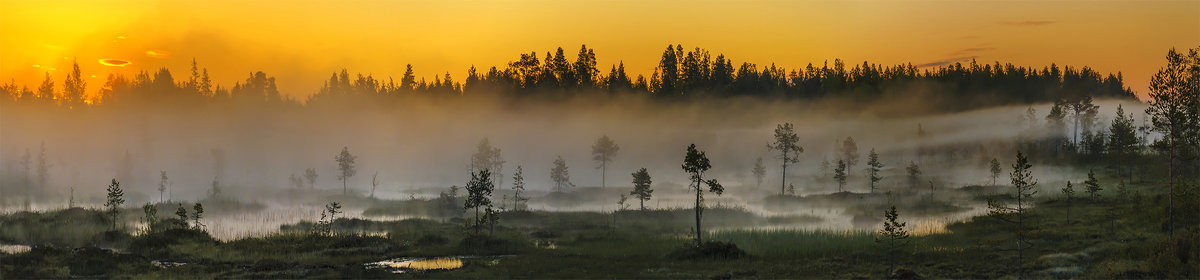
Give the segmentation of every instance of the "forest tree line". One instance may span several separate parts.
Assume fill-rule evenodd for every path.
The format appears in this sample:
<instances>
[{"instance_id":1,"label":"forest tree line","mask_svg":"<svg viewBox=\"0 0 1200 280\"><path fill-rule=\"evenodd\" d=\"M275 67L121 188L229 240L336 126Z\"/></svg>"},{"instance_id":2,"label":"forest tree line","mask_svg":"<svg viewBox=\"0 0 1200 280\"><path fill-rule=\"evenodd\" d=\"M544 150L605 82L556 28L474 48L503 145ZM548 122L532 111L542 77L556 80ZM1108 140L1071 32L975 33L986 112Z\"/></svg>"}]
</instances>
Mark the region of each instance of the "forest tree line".
<instances>
[{"instance_id":1,"label":"forest tree line","mask_svg":"<svg viewBox=\"0 0 1200 280\"><path fill-rule=\"evenodd\" d=\"M583 44L572 62L561 47L540 57L538 52L524 53L505 65L481 69L471 66L461 81L448 72L429 79L416 77L411 64L405 66L405 71L399 79L376 77L370 74L352 74L346 69L333 73L323 86L303 101L279 92L274 77L260 71L254 72L231 87L218 86L210 77L208 71L194 60L187 76L177 77L164 67L152 72L143 70L131 78L118 73L110 74L97 92L89 93L77 61L60 85L50 73L35 89L12 82L0 86L0 104L10 103L78 108L101 105L191 105L203 103L233 103L251 105L317 106L400 100L407 97L462 98L488 95L512 98L535 98L559 100L582 95L616 95L639 96L657 100L672 100L729 97L752 97L778 99L848 98L854 100L872 100L893 92L907 94L915 91L926 94L925 98L950 99L959 107L944 110L963 110L997 105L1076 100L1085 96L1134 99L1134 94L1124 83L1122 73L1104 75L1088 67L1063 67L1053 64L1041 68L1017 66L1010 63L956 63L934 68L922 68L911 64L883 65L864 62L850 65L839 59L789 70L774 64L761 66L746 62L737 65L723 54L714 55L702 48L685 49L680 45L668 45L650 76L628 74L622 61L605 72L597 67L595 51Z\"/></svg>"}]
</instances>

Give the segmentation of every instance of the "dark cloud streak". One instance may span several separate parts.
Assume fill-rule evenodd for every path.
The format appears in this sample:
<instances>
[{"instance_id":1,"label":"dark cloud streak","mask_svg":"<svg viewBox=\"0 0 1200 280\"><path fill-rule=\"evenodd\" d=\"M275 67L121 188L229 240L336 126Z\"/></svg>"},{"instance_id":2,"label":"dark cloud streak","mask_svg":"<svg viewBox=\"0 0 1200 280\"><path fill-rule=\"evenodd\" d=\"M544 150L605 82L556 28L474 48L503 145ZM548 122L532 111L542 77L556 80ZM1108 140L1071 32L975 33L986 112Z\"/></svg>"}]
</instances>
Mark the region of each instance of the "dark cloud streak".
<instances>
[{"instance_id":1,"label":"dark cloud streak","mask_svg":"<svg viewBox=\"0 0 1200 280\"><path fill-rule=\"evenodd\" d=\"M1024 21L1003 21L999 23L1012 26L1042 26L1051 24L1056 23L1056 21L1040 20L1028 20Z\"/></svg>"},{"instance_id":2,"label":"dark cloud streak","mask_svg":"<svg viewBox=\"0 0 1200 280\"><path fill-rule=\"evenodd\" d=\"M936 67L946 66L958 62L966 62L971 60L977 58L977 56L964 56L962 57L956 57L925 63L915 65L913 66L917 68Z\"/></svg>"}]
</instances>

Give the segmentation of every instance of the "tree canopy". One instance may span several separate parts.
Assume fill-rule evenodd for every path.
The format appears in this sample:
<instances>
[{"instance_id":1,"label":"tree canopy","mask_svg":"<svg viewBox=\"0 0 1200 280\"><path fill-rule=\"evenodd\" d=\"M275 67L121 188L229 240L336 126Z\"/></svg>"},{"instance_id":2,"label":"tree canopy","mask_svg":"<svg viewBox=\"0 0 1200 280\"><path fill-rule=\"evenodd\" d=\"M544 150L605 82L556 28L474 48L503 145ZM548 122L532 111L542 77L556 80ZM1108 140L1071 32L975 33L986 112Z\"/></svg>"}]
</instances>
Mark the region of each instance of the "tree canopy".
<instances>
[{"instance_id":1,"label":"tree canopy","mask_svg":"<svg viewBox=\"0 0 1200 280\"><path fill-rule=\"evenodd\" d=\"M611 66L606 76L598 70L596 51L583 44L571 62L562 47L539 58L538 52L523 53L504 65L484 69L471 66L460 81L449 72L431 77L432 82L416 77L411 64L406 65L399 80L360 73L352 74L346 69L334 72L322 87L311 93L282 93L272 75L261 71L252 72L231 86L221 86L209 78L209 71L193 61L189 78L178 79L165 67L152 72L144 70L130 77L117 73L109 75L95 93L86 93L87 83L80 76L80 66L76 63L59 88L49 73L36 89L16 85L15 81L0 86L0 102L79 108L102 105L189 107L203 107L208 104L237 104L254 107L275 106L343 106L367 103L400 103L407 98L470 98L474 96L500 96L557 100L572 96L627 95L665 101L710 98L743 97L779 99L844 98L858 100L868 100L895 93L907 94L909 88L917 86L932 89L920 98L946 101L941 110L962 110L989 106L1079 99L1084 96L1134 98L1132 91L1125 86L1122 74L1102 74L1089 67L1058 66L1028 67L998 62L989 64L976 61L938 66L916 66L911 64L883 65L866 62L851 64L839 59L789 69L773 64L761 66L746 62L736 65L730 57L701 48L686 49L681 45L666 46L651 76L627 74L623 62ZM307 96L303 101L294 96Z\"/></svg>"}]
</instances>

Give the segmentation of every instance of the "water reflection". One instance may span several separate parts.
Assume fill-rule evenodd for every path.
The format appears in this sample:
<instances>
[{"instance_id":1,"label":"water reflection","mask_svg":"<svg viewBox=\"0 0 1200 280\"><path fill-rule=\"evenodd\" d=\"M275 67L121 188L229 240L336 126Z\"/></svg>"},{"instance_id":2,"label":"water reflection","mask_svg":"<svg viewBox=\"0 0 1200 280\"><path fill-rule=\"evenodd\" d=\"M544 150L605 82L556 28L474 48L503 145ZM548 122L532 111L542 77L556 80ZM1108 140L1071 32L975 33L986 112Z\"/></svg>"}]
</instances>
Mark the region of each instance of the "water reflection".
<instances>
[{"instance_id":1,"label":"water reflection","mask_svg":"<svg viewBox=\"0 0 1200 280\"><path fill-rule=\"evenodd\" d=\"M364 264L368 269L388 269L393 273L402 273L412 271L447 270L457 269L463 266L463 259L456 257L448 258L401 258Z\"/></svg>"}]
</instances>

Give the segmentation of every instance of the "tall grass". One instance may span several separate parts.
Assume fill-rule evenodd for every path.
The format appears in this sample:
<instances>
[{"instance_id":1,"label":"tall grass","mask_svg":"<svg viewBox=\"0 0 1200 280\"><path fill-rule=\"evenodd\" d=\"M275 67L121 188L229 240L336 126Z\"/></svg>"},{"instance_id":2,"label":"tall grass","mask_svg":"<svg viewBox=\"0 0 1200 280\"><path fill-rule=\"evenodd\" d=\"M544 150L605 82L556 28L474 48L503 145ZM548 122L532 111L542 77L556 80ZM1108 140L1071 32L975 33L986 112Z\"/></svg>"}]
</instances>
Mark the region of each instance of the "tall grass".
<instances>
[{"instance_id":1,"label":"tall grass","mask_svg":"<svg viewBox=\"0 0 1200 280\"><path fill-rule=\"evenodd\" d=\"M862 230L829 231L821 230L810 230L802 229L796 230L774 229L739 229L735 230L716 231L709 234L709 239L722 241L731 242L752 255L764 257L806 257L843 255L853 252L873 249L874 243L874 232Z\"/></svg>"},{"instance_id":2,"label":"tall grass","mask_svg":"<svg viewBox=\"0 0 1200 280\"><path fill-rule=\"evenodd\" d=\"M49 245L71 247L94 245L98 241L97 236L111 228L108 218L101 212L96 210L77 208L63 210L54 210L27 212L18 212L7 215L0 215L0 243L8 243L38 245Z\"/></svg>"}]
</instances>

